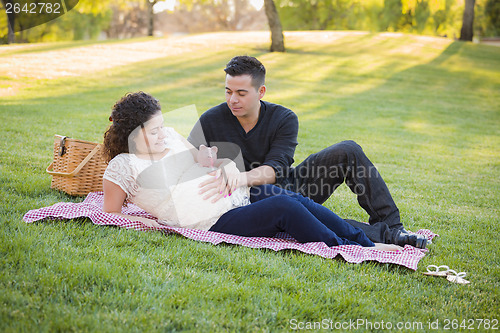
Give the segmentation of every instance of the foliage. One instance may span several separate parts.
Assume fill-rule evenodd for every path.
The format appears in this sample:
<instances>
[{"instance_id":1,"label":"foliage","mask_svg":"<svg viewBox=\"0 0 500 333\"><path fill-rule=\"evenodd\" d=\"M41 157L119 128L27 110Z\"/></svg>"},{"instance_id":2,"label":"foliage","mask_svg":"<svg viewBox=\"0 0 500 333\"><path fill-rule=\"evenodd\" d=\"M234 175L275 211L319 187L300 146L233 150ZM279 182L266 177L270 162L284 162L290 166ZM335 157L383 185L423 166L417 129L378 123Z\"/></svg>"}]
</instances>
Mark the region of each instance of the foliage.
<instances>
[{"instance_id":1,"label":"foliage","mask_svg":"<svg viewBox=\"0 0 500 333\"><path fill-rule=\"evenodd\" d=\"M17 33L16 42L58 41L88 39L97 38L101 31L109 25L111 10L109 6L110 0L99 1L97 0L80 0L74 8L56 19L40 25L37 25L30 29ZM7 30L5 8L0 9L0 40L6 40ZM22 17L26 20L30 20L26 24L35 25L38 21L43 22L45 15L36 14L38 15L26 15Z\"/></svg>"},{"instance_id":2,"label":"foliage","mask_svg":"<svg viewBox=\"0 0 500 333\"><path fill-rule=\"evenodd\" d=\"M311 30L340 29L348 29L348 23L346 20L347 16L345 14L359 4L348 0L314 0L310 1L302 0L279 0L280 16L284 26L290 30L300 30L304 29Z\"/></svg>"},{"instance_id":3,"label":"foliage","mask_svg":"<svg viewBox=\"0 0 500 333\"><path fill-rule=\"evenodd\" d=\"M479 32L481 36L500 36L500 0L487 0L487 2L476 5L479 9L476 18L476 25Z\"/></svg>"},{"instance_id":4,"label":"foliage","mask_svg":"<svg viewBox=\"0 0 500 333\"><path fill-rule=\"evenodd\" d=\"M318 32L287 32L287 53L267 53L268 32L212 34L174 38L177 48L170 56L68 77L41 79L15 66L0 78L0 241L0 332L178 331L205 332L283 332L292 330L290 320L313 322L327 318L339 323L359 319L371 322L439 323L439 331L459 331L450 325L444 330L445 320L499 319L500 252L496 235L500 234L500 158L497 150L500 145L500 48L404 34L378 34L322 31ZM220 244L216 246L169 235L93 225L88 219L50 220L28 225L20 220L26 211L64 201L82 201L50 190L50 178L44 171L51 160L53 137L56 133L93 141L101 141L113 103L126 92L144 90L159 98L165 111L195 103L200 112L224 100L223 66L236 53L260 57L268 71L266 100L283 104L297 112L301 124L296 157L297 162L327 145L347 139L357 140L382 173L410 231L425 228L440 234L420 263L417 272L393 265L376 263L349 264L340 259L329 260L295 251L272 251ZM64 54L77 47L80 53L97 49L94 45L84 49L81 42L1 47L0 60L4 64L16 59L31 60ZM344 185L324 204L342 216L365 220L367 216ZM464 286L421 274L429 264L447 265L458 271L467 271L471 285ZM101 42L98 49L125 50L156 41ZM204 43L204 37L214 36L218 43ZM165 40L158 40L155 49L167 45ZM427 327L401 331L424 332ZM360 332L374 331L360 327Z\"/></svg>"},{"instance_id":5,"label":"foliage","mask_svg":"<svg viewBox=\"0 0 500 333\"><path fill-rule=\"evenodd\" d=\"M402 4L400 0L384 0L384 5L381 14L381 19L380 30L385 31L397 31L401 28L402 20Z\"/></svg>"},{"instance_id":6,"label":"foliage","mask_svg":"<svg viewBox=\"0 0 500 333\"><path fill-rule=\"evenodd\" d=\"M200 0L183 0L178 3L174 11L170 12L162 12L157 14L160 27L161 26L169 25L170 29L189 33L215 31L220 31L257 30L261 27L267 28L267 22L260 23L258 22L266 19L265 15L259 12L251 6L248 0L218 0L214 1Z\"/></svg>"},{"instance_id":7,"label":"foliage","mask_svg":"<svg viewBox=\"0 0 500 333\"><path fill-rule=\"evenodd\" d=\"M465 0L275 0L284 30L347 30L396 31L458 38L461 26ZM17 34L17 42L26 42L89 39L95 39L103 32L107 38L127 38L147 35L150 22L148 7L150 4L149 0L80 0L75 9L53 21ZM248 0L179 0L174 11L157 14L159 22L154 23L160 28L166 26L172 31L192 32L234 30L259 30L267 28L266 16L253 8ZM500 0L476 0L475 36L494 36L500 34ZM4 10L0 9L0 43L7 41L7 19Z\"/></svg>"},{"instance_id":8,"label":"foliage","mask_svg":"<svg viewBox=\"0 0 500 333\"><path fill-rule=\"evenodd\" d=\"M277 0L282 21L286 30L356 30L385 31L397 31L445 36L458 37L462 21L462 15L464 8L464 1L446 0L368 0L364 1L356 0ZM488 7L484 6L485 0L477 1L476 12L477 18L475 27L478 35L494 34L496 21L494 15L494 8L497 8L498 0L489 0Z\"/></svg>"}]
</instances>

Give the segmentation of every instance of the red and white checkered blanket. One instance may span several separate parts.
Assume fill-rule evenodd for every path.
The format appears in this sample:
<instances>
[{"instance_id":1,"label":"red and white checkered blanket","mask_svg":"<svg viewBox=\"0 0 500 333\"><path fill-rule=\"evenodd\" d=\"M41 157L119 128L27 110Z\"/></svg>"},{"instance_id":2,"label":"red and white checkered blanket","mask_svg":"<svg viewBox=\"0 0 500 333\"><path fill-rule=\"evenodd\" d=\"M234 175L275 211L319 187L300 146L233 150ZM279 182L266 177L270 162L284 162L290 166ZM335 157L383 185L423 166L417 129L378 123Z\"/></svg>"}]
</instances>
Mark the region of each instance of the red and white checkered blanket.
<instances>
[{"instance_id":1,"label":"red and white checkered blanket","mask_svg":"<svg viewBox=\"0 0 500 333\"><path fill-rule=\"evenodd\" d=\"M89 217L95 225L112 225L125 228L145 231L152 230L161 230L167 234L176 233L188 238L199 241L209 242L215 245L221 243L235 244L255 248L265 248L277 251L285 249L293 249L327 258L333 258L340 254L348 263L360 263L364 261L373 260L382 263L391 263L401 265L416 271L418 263L425 255L426 250L419 249L406 245L402 251L396 252L389 252L353 245L346 245L331 247L322 242L299 243L287 234L279 233L274 238L264 237L246 237L200 230L162 226L158 227L149 227L139 222L134 222L119 216L103 212L103 192L95 192L89 194L82 203L58 203L48 207L28 211L22 219L27 223L45 219L71 219L83 217ZM121 210L123 214L155 218L133 204L129 204ZM426 229L421 229L415 233L425 235L430 241L437 235Z\"/></svg>"}]
</instances>

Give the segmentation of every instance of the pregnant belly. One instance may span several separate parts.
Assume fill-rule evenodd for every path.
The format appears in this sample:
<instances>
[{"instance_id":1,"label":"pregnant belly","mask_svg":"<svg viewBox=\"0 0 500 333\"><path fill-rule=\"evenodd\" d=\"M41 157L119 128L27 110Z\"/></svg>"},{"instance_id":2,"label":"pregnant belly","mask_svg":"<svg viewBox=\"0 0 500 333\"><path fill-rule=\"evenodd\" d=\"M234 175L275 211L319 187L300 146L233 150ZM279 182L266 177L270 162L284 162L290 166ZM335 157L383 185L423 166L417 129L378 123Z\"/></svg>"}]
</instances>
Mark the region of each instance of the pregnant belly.
<instances>
[{"instance_id":1,"label":"pregnant belly","mask_svg":"<svg viewBox=\"0 0 500 333\"><path fill-rule=\"evenodd\" d=\"M181 227L200 229L208 230L217 220L219 217L232 208L232 203L229 197L221 199L214 203L212 202L212 198L205 200L199 192L201 183L214 177L206 174L209 170L196 165L189 169L182 177L177 185L171 187L172 201L176 217Z\"/></svg>"}]
</instances>

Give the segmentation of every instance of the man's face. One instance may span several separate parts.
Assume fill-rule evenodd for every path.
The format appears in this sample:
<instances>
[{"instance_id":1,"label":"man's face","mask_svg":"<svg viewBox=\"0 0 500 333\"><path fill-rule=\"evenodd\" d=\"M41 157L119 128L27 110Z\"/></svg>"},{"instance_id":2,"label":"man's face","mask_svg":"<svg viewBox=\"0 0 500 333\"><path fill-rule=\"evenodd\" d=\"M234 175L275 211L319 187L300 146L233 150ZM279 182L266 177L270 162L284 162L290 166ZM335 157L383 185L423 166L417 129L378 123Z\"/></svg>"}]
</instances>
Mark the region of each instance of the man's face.
<instances>
[{"instance_id":1,"label":"man's face","mask_svg":"<svg viewBox=\"0 0 500 333\"><path fill-rule=\"evenodd\" d=\"M260 109L260 99L265 95L265 86L261 86L258 90L252 85L252 80L251 76L247 74L238 76L232 76L226 73L225 89L225 93L227 104L234 116L241 118L258 116Z\"/></svg>"}]
</instances>

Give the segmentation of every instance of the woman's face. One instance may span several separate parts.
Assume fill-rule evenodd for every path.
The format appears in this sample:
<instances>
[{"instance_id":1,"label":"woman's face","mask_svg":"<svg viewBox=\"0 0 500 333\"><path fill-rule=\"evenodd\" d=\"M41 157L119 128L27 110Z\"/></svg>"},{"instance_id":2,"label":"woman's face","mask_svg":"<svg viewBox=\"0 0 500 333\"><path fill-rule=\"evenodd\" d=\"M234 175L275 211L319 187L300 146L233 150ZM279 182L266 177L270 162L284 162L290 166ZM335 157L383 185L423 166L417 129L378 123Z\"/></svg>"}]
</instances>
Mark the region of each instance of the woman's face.
<instances>
[{"instance_id":1,"label":"woman's face","mask_svg":"<svg viewBox=\"0 0 500 333\"><path fill-rule=\"evenodd\" d=\"M143 127L139 127L132 132L131 137L133 137L134 147L135 145L135 151L131 151L131 153L138 154L160 154L164 152L166 148L165 138L166 138L164 127L164 122L163 117L161 111L158 111L152 118L145 123Z\"/></svg>"}]
</instances>

